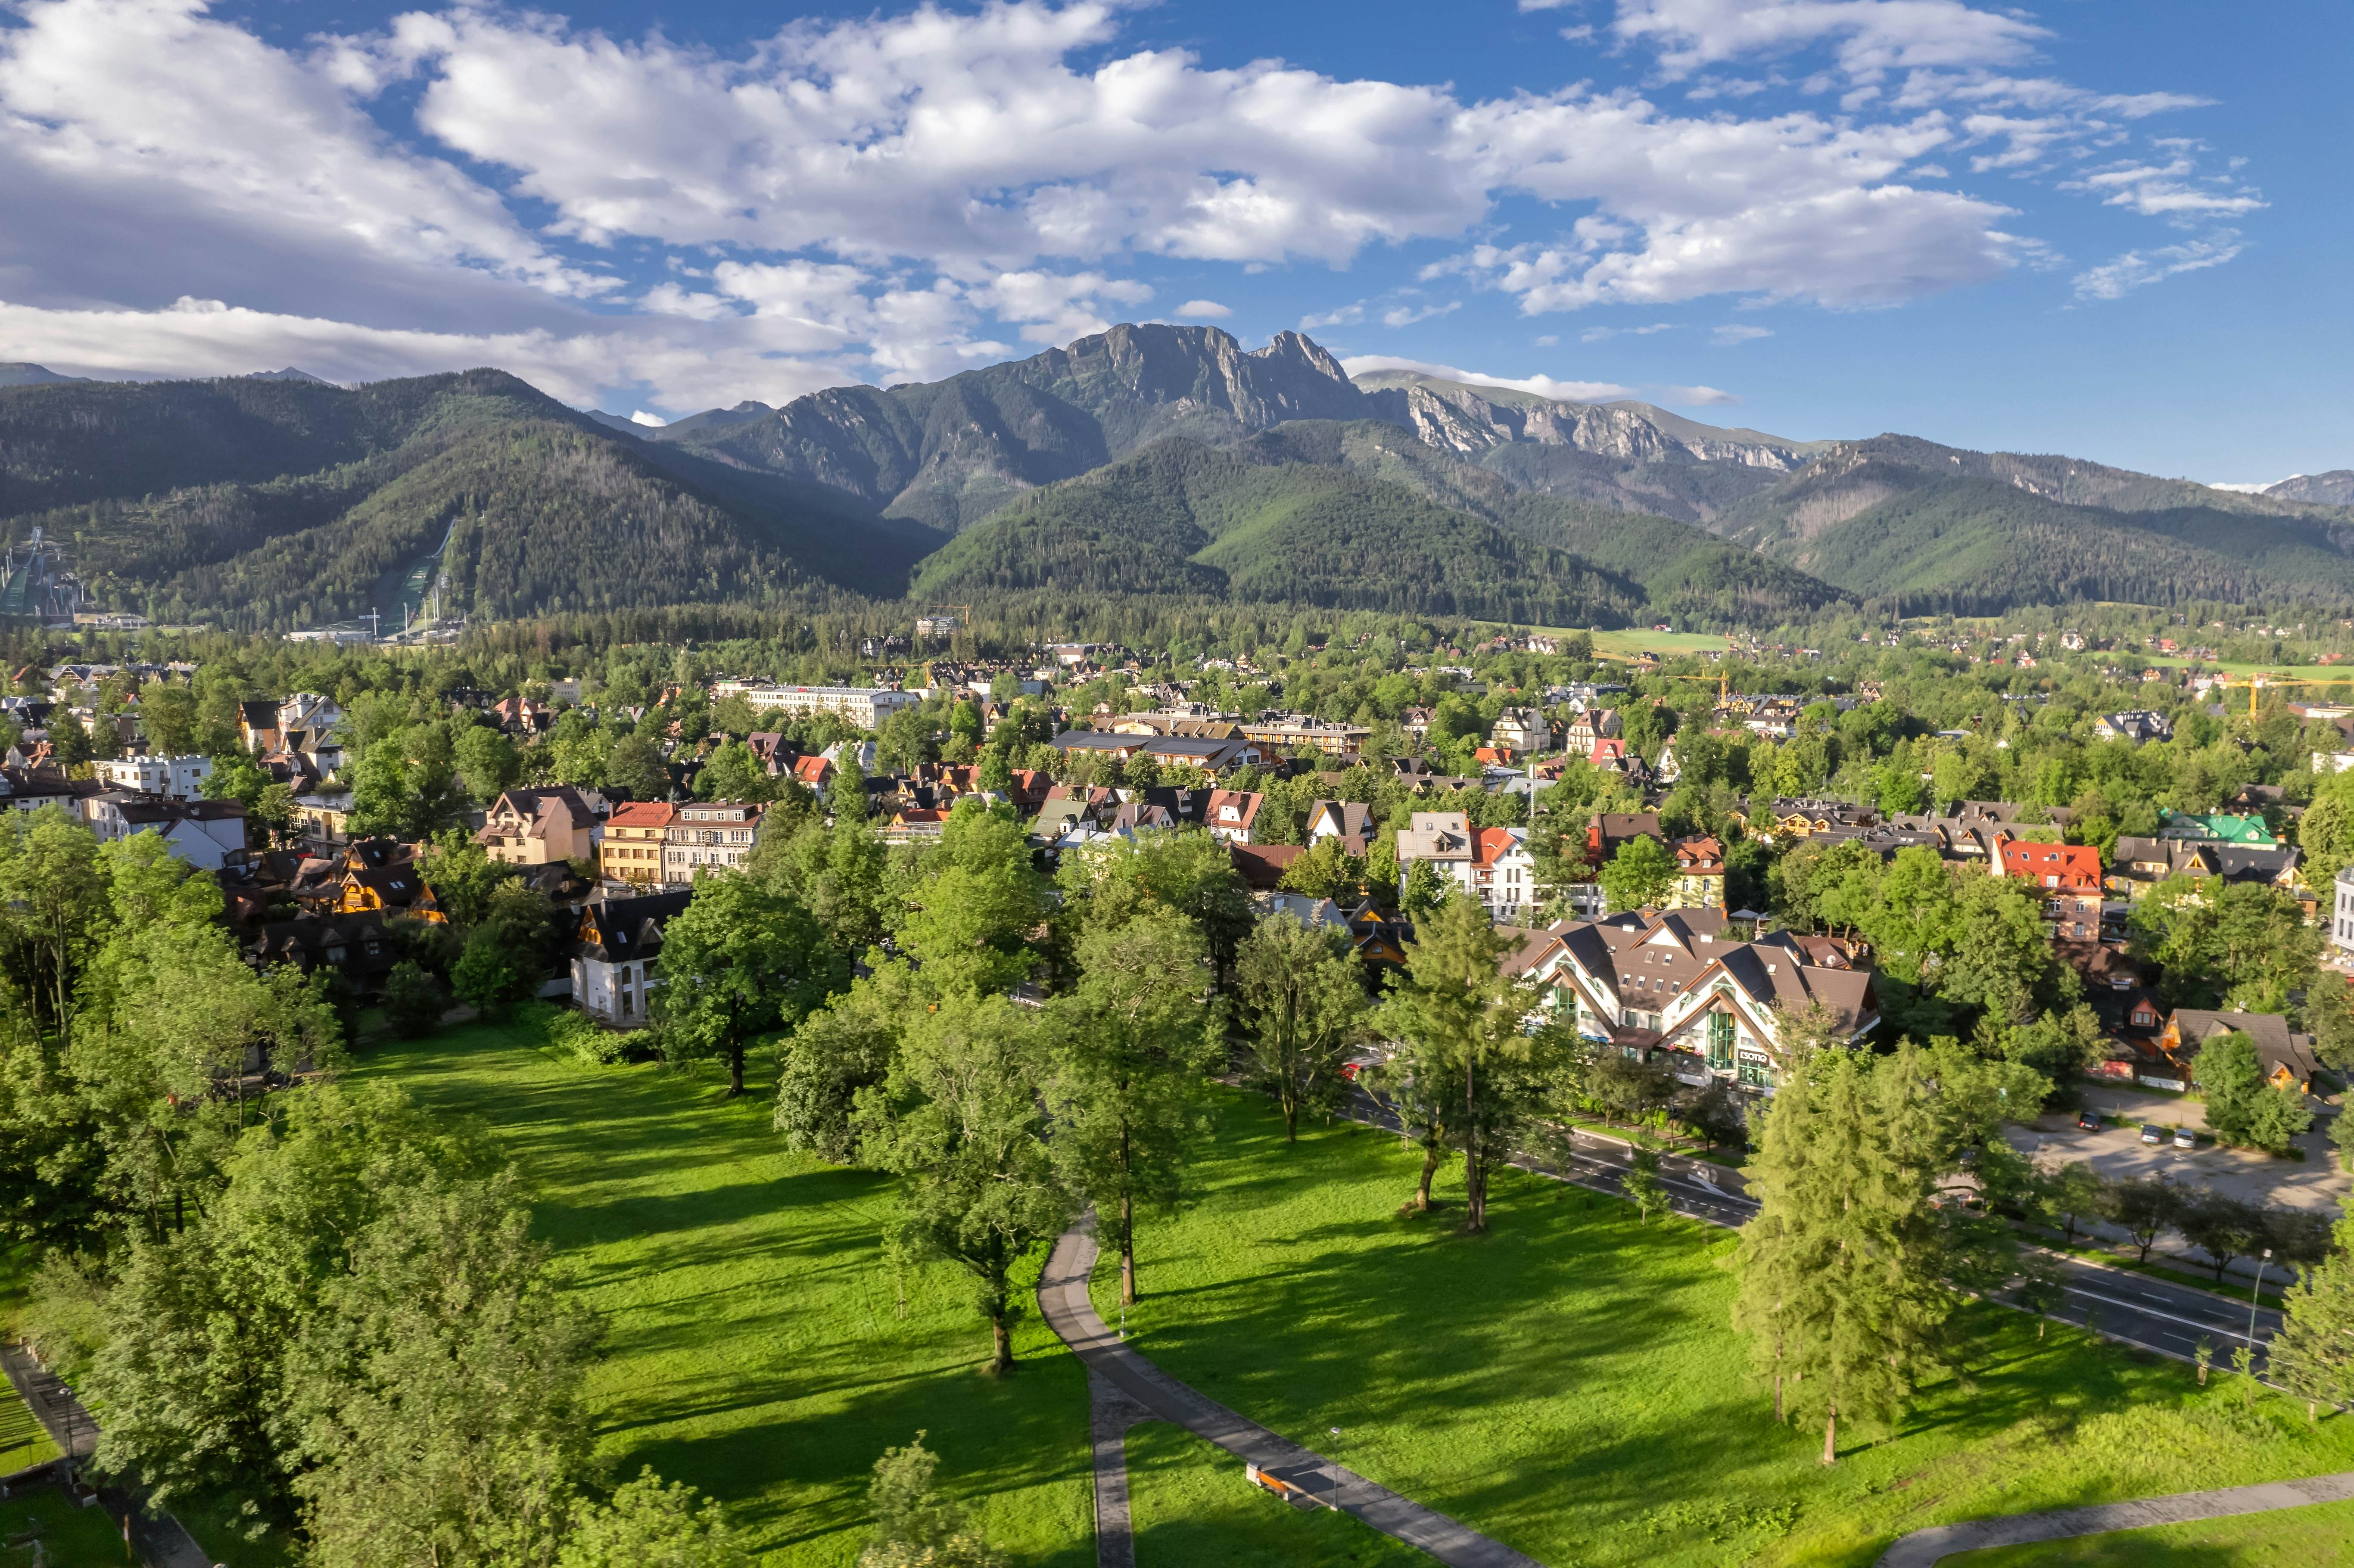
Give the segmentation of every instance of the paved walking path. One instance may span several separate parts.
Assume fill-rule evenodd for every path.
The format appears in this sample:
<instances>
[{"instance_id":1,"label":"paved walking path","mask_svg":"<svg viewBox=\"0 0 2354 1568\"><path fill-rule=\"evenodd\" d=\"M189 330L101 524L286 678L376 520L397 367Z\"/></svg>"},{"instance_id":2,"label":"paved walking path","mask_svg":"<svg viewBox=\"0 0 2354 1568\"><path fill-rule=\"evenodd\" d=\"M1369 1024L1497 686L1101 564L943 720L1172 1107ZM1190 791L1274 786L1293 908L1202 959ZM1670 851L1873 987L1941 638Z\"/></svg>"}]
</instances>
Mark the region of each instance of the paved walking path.
<instances>
[{"instance_id":1,"label":"paved walking path","mask_svg":"<svg viewBox=\"0 0 2354 1568\"><path fill-rule=\"evenodd\" d=\"M69 1386L21 1343L0 1341L0 1368L58 1446L69 1457L86 1457L94 1447L99 1427ZM213 1568L212 1561L172 1514L148 1511L144 1498L116 1487L99 1488L100 1503L116 1521L130 1516L132 1542L150 1568Z\"/></svg>"},{"instance_id":2,"label":"paved walking path","mask_svg":"<svg viewBox=\"0 0 2354 1568\"><path fill-rule=\"evenodd\" d=\"M2354 1470L2299 1479L2173 1495L2119 1503L1984 1520L1919 1530L1902 1537L1878 1560L1877 1568L1927 1568L1951 1554L1969 1551L2283 1510L2354 1499Z\"/></svg>"},{"instance_id":3,"label":"paved walking path","mask_svg":"<svg viewBox=\"0 0 2354 1568\"><path fill-rule=\"evenodd\" d=\"M1125 1445L1127 1431L1139 1423L1155 1419L1154 1415L1092 1369L1088 1373L1098 1568L1136 1568Z\"/></svg>"},{"instance_id":4,"label":"paved walking path","mask_svg":"<svg viewBox=\"0 0 2354 1568\"><path fill-rule=\"evenodd\" d=\"M1378 1531L1421 1549L1453 1568L1542 1568L1532 1560L1445 1516L1379 1486L1207 1398L1163 1372L1117 1337L1094 1311L1087 1291L1098 1251L1093 1233L1083 1225L1065 1233L1053 1251L1039 1287L1040 1308L1047 1322L1081 1359L1092 1375L1154 1417L1179 1425L1330 1506L1350 1513ZM1124 1461L1119 1467L1118 1519L1123 1536L1116 1548L1099 1536L1099 1562L1107 1568L1132 1563L1132 1542L1128 1536ZM1108 1515L1100 1486L1105 1473L1104 1426L1099 1416L1095 1425L1099 1529Z\"/></svg>"}]
</instances>

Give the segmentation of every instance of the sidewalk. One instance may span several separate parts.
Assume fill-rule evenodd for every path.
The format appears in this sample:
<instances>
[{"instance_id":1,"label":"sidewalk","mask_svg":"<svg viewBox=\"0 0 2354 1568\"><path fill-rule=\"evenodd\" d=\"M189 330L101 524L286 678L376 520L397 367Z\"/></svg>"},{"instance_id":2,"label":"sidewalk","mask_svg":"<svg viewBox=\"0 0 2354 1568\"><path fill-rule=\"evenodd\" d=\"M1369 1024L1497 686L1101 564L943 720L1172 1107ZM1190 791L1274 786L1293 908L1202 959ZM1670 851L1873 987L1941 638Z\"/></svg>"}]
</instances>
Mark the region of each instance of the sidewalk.
<instances>
[{"instance_id":1,"label":"sidewalk","mask_svg":"<svg viewBox=\"0 0 2354 1568\"><path fill-rule=\"evenodd\" d=\"M1420 1549L1453 1568L1543 1568L1532 1559L1446 1516L1378 1485L1209 1399L1161 1369L1111 1332L1093 1308L1087 1287L1099 1252L1091 1230L1076 1226L1058 1238L1037 1291L1042 1315L1087 1367L1091 1380L1098 1378L1154 1417L1182 1425L1327 1506L1350 1513L1377 1531ZM1104 1476L1104 1430L1097 1426L1097 1478ZM1108 1499L1098 1494L1099 1521ZM1126 1502L1123 1467L1120 1504Z\"/></svg>"},{"instance_id":2,"label":"sidewalk","mask_svg":"<svg viewBox=\"0 0 2354 1568\"><path fill-rule=\"evenodd\" d=\"M73 1458L86 1458L95 1446L99 1427L69 1386L20 1342L0 1342L0 1369L63 1453ZM99 1502L114 1520L131 1519L131 1541L148 1568L215 1568L212 1560L169 1512L148 1512L144 1499L119 1487L100 1487Z\"/></svg>"}]
</instances>

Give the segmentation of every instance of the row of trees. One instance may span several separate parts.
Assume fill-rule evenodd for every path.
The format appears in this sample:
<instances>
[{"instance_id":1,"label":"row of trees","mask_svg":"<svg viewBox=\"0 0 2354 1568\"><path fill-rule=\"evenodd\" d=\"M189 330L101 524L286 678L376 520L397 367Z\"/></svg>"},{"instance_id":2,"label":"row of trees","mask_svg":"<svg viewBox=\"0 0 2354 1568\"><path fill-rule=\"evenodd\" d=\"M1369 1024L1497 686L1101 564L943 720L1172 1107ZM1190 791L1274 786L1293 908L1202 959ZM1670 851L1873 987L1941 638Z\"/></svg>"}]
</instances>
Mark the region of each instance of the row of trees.
<instances>
[{"instance_id":1,"label":"row of trees","mask_svg":"<svg viewBox=\"0 0 2354 1568\"><path fill-rule=\"evenodd\" d=\"M649 1478L607 1493L578 1394L597 1329L557 1291L510 1171L479 1136L423 1113L389 1087L345 1090L332 1081L345 1056L343 1021L324 985L287 968L257 974L220 925L219 890L145 834L101 846L61 811L0 818L0 1233L36 1259L37 1332L107 1415L99 1465L147 1481L165 1501L199 1490L229 1498L254 1530L296 1533L307 1562L344 1568L459 1560L603 1568L678 1547L680 1563L716 1568L745 1558L706 1508Z\"/></svg>"},{"instance_id":2,"label":"row of trees","mask_svg":"<svg viewBox=\"0 0 2354 1568\"><path fill-rule=\"evenodd\" d=\"M2220 1284L2232 1262L2268 1250L2280 1264L2302 1267L2320 1261L2328 1247L2329 1223L2326 1216L2310 1211L2254 1203L2206 1187L2178 1184L2162 1174L2108 1179L2084 1162L2074 1162L2040 1178L2028 1194L2027 1214L2062 1229L2064 1237L2073 1243L2078 1227L2089 1220L2104 1221L2124 1231L2143 1262L2169 1228L2205 1253Z\"/></svg>"}]
</instances>

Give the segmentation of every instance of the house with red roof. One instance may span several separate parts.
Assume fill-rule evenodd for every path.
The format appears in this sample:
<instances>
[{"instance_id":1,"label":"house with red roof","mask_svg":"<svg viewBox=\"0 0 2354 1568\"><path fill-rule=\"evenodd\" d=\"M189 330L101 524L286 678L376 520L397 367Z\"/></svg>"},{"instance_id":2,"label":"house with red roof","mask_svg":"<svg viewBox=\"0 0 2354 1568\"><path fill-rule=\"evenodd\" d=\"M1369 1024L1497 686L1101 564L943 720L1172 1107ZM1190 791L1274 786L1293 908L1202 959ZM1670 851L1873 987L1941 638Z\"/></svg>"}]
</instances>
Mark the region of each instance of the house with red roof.
<instances>
[{"instance_id":1,"label":"house with red roof","mask_svg":"<svg viewBox=\"0 0 2354 1568\"><path fill-rule=\"evenodd\" d=\"M2097 846L2028 841L2006 836L1998 840L1999 874L2022 879L2045 889L2090 893L2097 896L2103 887L2103 869Z\"/></svg>"}]
</instances>

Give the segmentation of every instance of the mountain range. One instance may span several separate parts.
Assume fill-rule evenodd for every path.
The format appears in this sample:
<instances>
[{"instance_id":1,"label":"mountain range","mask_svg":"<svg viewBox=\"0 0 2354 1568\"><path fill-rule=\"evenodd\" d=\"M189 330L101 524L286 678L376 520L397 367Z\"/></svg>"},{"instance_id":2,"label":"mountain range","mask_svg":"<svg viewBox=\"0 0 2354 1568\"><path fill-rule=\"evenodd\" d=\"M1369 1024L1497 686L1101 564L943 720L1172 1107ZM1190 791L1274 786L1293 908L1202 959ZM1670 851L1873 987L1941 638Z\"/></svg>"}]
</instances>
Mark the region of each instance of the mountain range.
<instances>
[{"instance_id":1,"label":"mountain range","mask_svg":"<svg viewBox=\"0 0 2354 1568\"><path fill-rule=\"evenodd\" d=\"M261 630L398 608L439 580L445 610L495 617L841 589L883 598L1041 589L1206 595L1565 624L1614 625L1657 614L1765 625L1844 599L1900 599L1904 609L1978 612L2071 599L2354 600L2354 471L2336 471L2242 494L2062 457L1967 451L1903 436L1812 442L1701 424L1639 402L1581 404L1398 370L1352 377L1324 348L1291 332L1252 352L1215 327L1119 325L1055 350L928 384L829 388L774 408L750 401L657 427L568 408L495 369L338 388L297 371L204 382L97 383L0 366L0 531L18 539L37 522L67 546L101 603Z\"/></svg>"}]
</instances>

